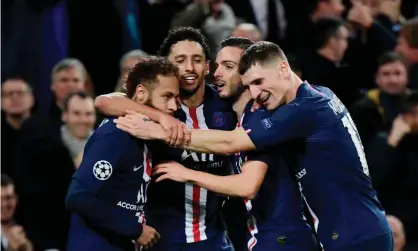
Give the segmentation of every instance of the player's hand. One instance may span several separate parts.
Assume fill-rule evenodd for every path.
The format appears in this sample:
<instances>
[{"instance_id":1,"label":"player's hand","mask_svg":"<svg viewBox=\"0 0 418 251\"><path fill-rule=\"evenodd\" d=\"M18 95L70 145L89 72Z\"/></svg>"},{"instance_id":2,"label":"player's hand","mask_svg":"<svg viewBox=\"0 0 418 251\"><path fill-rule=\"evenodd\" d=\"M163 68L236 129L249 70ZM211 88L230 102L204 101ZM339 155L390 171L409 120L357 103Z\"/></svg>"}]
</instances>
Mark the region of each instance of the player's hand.
<instances>
[{"instance_id":1,"label":"player's hand","mask_svg":"<svg viewBox=\"0 0 418 251\"><path fill-rule=\"evenodd\" d=\"M390 146L396 147L405 135L409 133L411 131L411 127L409 125L402 116L403 115L398 115L398 117L394 120L391 131L388 138L388 142Z\"/></svg>"},{"instance_id":2,"label":"player's hand","mask_svg":"<svg viewBox=\"0 0 418 251\"><path fill-rule=\"evenodd\" d=\"M159 122L162 127L166 130L167 134L166 143L171 146L174 147L178 147L190 141L190 132L185 124L170 115L166 114L162 114L159 118Z\"/></svg>"},{"instance_id":3,"label":"player's hand","mask_svg":"<svg viewBox=\"0 0 418 251\"><path fill-rule=\"evenodd\" d=\"M139 244L145 249L149 249L150 248L159 241L160 237L160 234L153 228L147 225L143 225L143 228L141 236L135 241Z\"/></svg>"},{"instance_id":4,"label":"player's hand","mask_svg":"<svg viewBox=\"0 0 418 251\"><path fill-rule=\"evenodd\" d=\"M159 175L155 182L159 182L166 179L171 179L171 180L184 183L189 181L190 173L192 172L191 170L186 168L182 165L176 162L166 162L168 163L163 163L156 166L155 170L152 175Z\"/></svg>"},{"instance_id":5,"label":"player's hand","mask_svg":"<svg viewBox=\"0 0 418 251\"><path fill-rule=\"evenodd\" d=\"M152 121L146 116L130 111L128 111L126 115L122 117L118 117L114 122L118 128L138 138L146 140L155 139L162 140L166 140L166 132L161 125Z\"/></svg>"}]
</instances>

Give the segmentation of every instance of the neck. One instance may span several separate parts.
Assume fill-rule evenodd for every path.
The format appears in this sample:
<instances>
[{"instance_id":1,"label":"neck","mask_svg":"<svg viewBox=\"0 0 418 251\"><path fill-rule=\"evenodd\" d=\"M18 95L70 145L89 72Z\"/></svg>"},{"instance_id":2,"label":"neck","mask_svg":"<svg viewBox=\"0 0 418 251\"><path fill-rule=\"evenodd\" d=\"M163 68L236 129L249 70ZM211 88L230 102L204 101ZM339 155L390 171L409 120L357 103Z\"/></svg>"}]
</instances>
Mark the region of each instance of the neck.
<instances>
[{"instance_id":1,"label":"neck","mask_svg":"<svg viewBox=\"0 0 418 251\"><path fill-rule=\"evenodd\" d=\"M182 98L182 103L188 107L191 108L195 108L202 104L204 100L205 87L205 83L203 84L202 84L194 94L188 97Z\"/></svg>"},{"instance_id":2,"label":"neck","mask_svg":"<svg viewBox=\"0 0 418 251\"><path fill-rule=\"evenodd\" d=\"M246 106L251 99L250 91L247 89L241 93L237 98L233 105L233 109L236 114L239 120L240 117L241 118L242 115Z\"/></svg>"},{"instance_id":3,"label":"neck","mask_svg":"<svg viewBox=\"0 0 418 251\"><path fill-rule=\"evenodd\" d=\"M24 121L30 116L30 112L24 112L24 113L16 115L7 114L5 120L6 118L7 123L13 128L17 130L20 129Z\"/></svg>"},{"instance_id":4,"label":"neck","mask_svg":"<svg viewBox=\"0 0 418 251\"><path fill-rule=\"evenodd\" d=\"M326 59L332 62L337 63L341 60L340 59L336 57L332 50L327 47L323 47L323 48L317 50L317 53Z\"/></svg>"},{"instance_id":5,"label":"neck","mask_svg":"<svg viewBox=\"0 0 418 251\"><path fill-rule=\"evenodd\" d=\"M303 82L295 73L292 73L291 78L291 87L289 91L285 94L285 103L287 104L293 101L296 97L296 96L298 89Z\"/></svg>"}]
</instances>

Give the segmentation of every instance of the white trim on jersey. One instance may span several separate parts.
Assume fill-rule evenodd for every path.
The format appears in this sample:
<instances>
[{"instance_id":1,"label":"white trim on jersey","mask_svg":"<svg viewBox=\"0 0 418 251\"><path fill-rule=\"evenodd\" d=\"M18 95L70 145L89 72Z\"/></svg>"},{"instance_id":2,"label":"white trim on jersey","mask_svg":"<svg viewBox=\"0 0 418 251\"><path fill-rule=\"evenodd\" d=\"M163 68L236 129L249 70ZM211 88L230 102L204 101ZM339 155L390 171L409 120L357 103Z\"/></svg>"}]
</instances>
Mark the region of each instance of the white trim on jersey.
<instances>
[{"instance_id":1,"label":"white trim on jersey","mask_svg":"<svg viewBox=\"0 0 418 251\"><path fill-rule=\"evenodd\" d=\"M185 183L185 229L186 239L187 243L199 242L207 239L206 232L206 224L205 220L206 216L207 190L191 183ZM208 129L205 119L203 111L203 104L196 108L189 108L182 104L181 107L186 115L186 124L188 128L193 129Z\"/></svg>"}]
</instances>

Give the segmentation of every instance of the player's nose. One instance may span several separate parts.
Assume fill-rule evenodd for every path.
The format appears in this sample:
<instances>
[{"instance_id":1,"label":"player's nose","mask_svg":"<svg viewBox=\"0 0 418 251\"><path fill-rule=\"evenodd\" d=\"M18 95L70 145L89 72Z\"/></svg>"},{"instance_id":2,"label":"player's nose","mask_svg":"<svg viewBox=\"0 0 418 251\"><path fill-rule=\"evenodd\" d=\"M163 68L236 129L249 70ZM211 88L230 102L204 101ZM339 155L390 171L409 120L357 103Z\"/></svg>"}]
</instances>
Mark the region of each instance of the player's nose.
<instances>
[{"instance_id":1,"label":"player's nose","mask_svg":"<svg viewBox=\"0 0 418 251\"><path fill-rule=\"evenodd\" d=\"M261 91L257 86L251 85L250 84L249 89L250 93L252 98L255 99L256 99L260 96L261 92Z\"/></svg>"},{"instance_id":2,"label":"player's nose","mask_svg":"<svg viewBox=\"0 0 418 251\"><path fill-rule=\"evenodd\" d=\"M175 112L176 111L177 111L179 107L178 103L175 98L172 98L168 103L168 109Z\"/></svg>"}]
</instances>

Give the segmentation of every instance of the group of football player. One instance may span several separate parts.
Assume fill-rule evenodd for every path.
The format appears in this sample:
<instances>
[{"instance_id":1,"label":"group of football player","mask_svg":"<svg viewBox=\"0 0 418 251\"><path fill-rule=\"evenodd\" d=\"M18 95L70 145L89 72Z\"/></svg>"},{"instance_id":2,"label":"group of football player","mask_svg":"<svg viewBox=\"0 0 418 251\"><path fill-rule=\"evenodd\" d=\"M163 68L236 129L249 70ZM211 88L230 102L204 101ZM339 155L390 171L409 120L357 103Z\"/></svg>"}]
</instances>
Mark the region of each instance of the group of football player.
<instances>
[{"instance_id":1,"label":"group of football player","mask_svg":"<svg viewBox=\"0 0 418 251\"><path fill-rule=\"evenodd\" d=\"M346 108L330 89L302 81L292 70L283 51L276 44L264 41L255 43L247 38L231 37L223 41L216 57L212 83L206 82L209 71L210 49L206 39L199 30L187 26L170 30L157 55L140 59L125 77L125 93L115 93L96 97L96 107L107 117L86 144L82 163L74 175L67 197L66 204L72 214L68 251L98 250L109 251L148 249L158 251L237 251L250 250L319 251L393 251L392 233L381 206L372 187L363 147L355 126Z\"/></svg>"}]
</instances>

